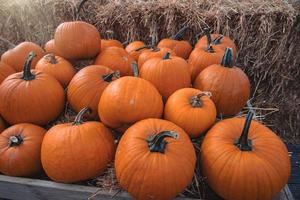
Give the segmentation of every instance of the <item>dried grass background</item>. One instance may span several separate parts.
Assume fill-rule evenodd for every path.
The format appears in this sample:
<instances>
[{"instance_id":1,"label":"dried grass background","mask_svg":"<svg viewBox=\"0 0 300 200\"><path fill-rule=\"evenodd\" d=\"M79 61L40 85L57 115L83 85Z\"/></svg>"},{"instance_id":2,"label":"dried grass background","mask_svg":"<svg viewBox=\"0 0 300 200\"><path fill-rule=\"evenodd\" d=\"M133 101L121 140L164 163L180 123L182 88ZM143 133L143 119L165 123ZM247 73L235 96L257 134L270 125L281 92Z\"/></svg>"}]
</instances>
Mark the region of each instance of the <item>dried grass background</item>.
<instances>
[{"instance_id":1,"label":"dried grass background","mask_svg":"<svg viewBox=\"0 0 300 200\"><path fill-rule=\"evenodd\" d=\"M243 68L250 78L252 85L253 103L264 122L280 135L284 139L295 144L300 142L300 99L300 25L299 4L294 6L287 1L277 0L254 0L250 1L224 0L117 0L89 0L84 6L80 14L82 20L87 21L95 25L104 37L107 30L114 30L116 38L124 42L139 39L150 43L153 36L157 40L174 34L181 26L186 25L191 29L185 37L195 43L195 35L202 32L203 28L209 24L215 31L229 36L234 39L239 49L237 65ZM52 37L55 29L60 22L74 20L74 14L79 0L0 0L0 37L5 39L15 44L25 40L32 41L42 45ZM10 47L7 43L2 41L0 47L1 54Z\"/></svg>"}]
</instances>

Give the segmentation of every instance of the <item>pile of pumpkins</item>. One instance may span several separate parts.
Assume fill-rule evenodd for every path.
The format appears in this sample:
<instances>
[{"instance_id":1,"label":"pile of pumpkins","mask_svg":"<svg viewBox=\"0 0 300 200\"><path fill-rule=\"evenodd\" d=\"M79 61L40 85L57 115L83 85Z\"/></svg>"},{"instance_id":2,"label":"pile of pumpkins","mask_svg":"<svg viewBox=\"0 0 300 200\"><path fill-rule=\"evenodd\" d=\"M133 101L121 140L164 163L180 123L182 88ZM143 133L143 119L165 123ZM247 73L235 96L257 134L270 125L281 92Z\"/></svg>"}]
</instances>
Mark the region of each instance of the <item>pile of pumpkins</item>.
<instances>
[{"instance_id":1,"label":"pile of pumpkins","mask_svg":"<svg viewBox=\"0 0 300 200\"><path fill-rule=\"evenodd\" d=\"M191 139L205 135L201 148L200 163L209 185L217 194L226 199L270 199L276 195L287 182L290 172L290 163L287 150L283 142L268 128L252 119L253 113L249 112L246 118L234 117L245 105L250 95L250 85L247 75L235 65L237 49L233 41L228 37L218 34L211 34L209 29L205 28L205 36L199 39L194 49L188 41L178 39L184 30L170 38L162 39L156 46L148 45L141 41L134 41L128 44L125 49L120 41L112 39L102 39L96 27L83 21L74 21L60 24L55 31L54 38L45 45L45 50L31 42L23 42L1 55L0 70L0 149L0 173L11 176L31 176L44 171L53 181L69 183L90 179L102 174L110 163L114 161L117 179L121 187L127 191L136 199L152 199L161 200L174 198L191 183L196 165L196 155ZM64 110L66 100L77 114L74 122L55 125L48 130L43 127L56 119ZM94 59L94 64L83 68L77 73L72 63L83 59ZM122 135L117 146L112 133L112 129ZM228 117L216 123L216 116Z\"/></svg>"}]
</instances>

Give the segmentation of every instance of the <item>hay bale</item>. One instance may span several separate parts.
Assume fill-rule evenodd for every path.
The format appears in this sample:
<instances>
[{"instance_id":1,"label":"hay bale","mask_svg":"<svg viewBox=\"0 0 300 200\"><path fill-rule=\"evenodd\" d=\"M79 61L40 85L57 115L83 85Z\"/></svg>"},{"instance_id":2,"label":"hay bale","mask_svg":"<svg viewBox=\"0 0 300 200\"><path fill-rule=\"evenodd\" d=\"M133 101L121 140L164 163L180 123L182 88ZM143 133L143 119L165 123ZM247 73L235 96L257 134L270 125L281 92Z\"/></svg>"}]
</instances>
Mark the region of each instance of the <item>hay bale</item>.
<instances>
[{"instance_id":1,"label":"hay bale","mask_svg":"<svg viewBox=\"0 0 300 200\"><path fill-rule=\"evenodd\" d=\"M257 107L267 107L280 109L277 113L266 115L265 122L281 136L289 141L300 142L300 126L299 121L300 117L297 112L300 108L299 96L300 92L300 44L300 16L297 2L294 7L286 1L278 0L256 0L248 1L226 0L222 1L214 0L209 1L185 0L154 0L150 1L114 0L90 0L84 6L80 14L82 19L93 24L100 30L103 36L107 30L113 30L117 39L124 41L130 41L138 39L150 42L153 36L156 40L173 35L182 25L186 25L191 29L185 38L195 43L194 36L202 31L205 26L210 25L215 31L229 36L235 40L239 49L237 65L242 67L251 79L253 91L253 104ZM0 4L0 19L7 19L0 26L1 36L14 43L26 40L33 41L39 44L43 44L52 37L56 26L61 22L73 20L78 1L72 0L61 1L57 0L26 0L20 1L15 0ZM0 44L2 53L6 47ZM261 115L267 112L262 110Z\"/></svg>"}]
</instances>

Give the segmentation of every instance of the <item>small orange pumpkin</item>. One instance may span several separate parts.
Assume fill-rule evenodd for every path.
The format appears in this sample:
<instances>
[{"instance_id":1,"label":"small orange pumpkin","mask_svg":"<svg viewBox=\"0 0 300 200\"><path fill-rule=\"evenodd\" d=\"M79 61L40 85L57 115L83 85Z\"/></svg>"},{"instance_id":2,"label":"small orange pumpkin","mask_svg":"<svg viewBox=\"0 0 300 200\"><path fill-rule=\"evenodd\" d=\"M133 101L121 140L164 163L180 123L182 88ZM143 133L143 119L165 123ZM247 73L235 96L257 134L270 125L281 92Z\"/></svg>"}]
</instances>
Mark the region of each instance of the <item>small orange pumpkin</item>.
<instances>
[{"instance_id":1,"label":"small orange pumpkin","mask_svg":"<svg viewBox=\"0 0 300 200\"><path fill-rule=\"evenodd\" d=\"M12 67L18 72L22 71L24 63L29 53L32 51L36 53L36 57L33 60L31 66L32 69L34 69L36 64L40 58L41 59L45 54L45 52L41 47L34 43L30 42L23 42L18 45L14 47L14 48L7 51L1 56L1 61L8 65Z\"/></svg>"},{"instance_id":2,"label":"small orange pumpkin","mask_svg":"<svg viewBox=\"0 0 300 200\"><path fill-rule=\"evenodd\" d=\"M151 199L160 200L173 199L186 188L193 178L196 161L196 157L194 148L187 134L180 127L169 121L158 119L146 119L136 123L128 129L122 137L117 148L115 160L116 177L122 188L129 192L134 199L153 200ZM165 175L170 174L170 176Z\"/></svg>"},{"instance_id":3,"label":"small orange pumpkin","mask_svg":"<svg viewBox=\"0 0 300 200\"><path fill-rule=\"evenodd\" d=\"M287 149L281 139L268 128L261 124L255 121L251 121L253 114L249 113L247 118L233 118L220 121L216 125L211 128L205 137L201 146L201 161L203 174L207 177L208 184L214 191L224 199L239 200L273 199L287 183L291 171L290 160Z\"/></svg>"},{"instance_id":4,"label":"small orange pumpkin","mask_svg":"<svg viewBox=\"0 0 300 200\"><path fill-rule=\"evenodd\" d=\"M121 42L117 40L113 39L101 39L101 45L100 43L101 51L101 52L107 48L111 47L115 47L124 48Z\"/></svg>"},{"instance_id":5,"label":"small orange pumpkin","mask_svg":"<svg viewBox=\"0 0 300 200\"><path fill-rule=\"evenodd\" d=\"M148 60L155 57L161 58L168 52L169 52L171 56L176 56L175 52L168 48L162 48L152 47L151 49L147 49L142 52L139 57L138 62L138 66L140 69L142 65Z\"/></svg>"},{"instance_id":6,"label":"small orange pumpkin","mask_svg":"<svg viewBox=\"0 0 300 200\"><path fill-rule=\"evenodd\" d=\"M249 80L247 76L240 68L233 66L233 51L231 48L227 48L223 58L220 64L211 65L205 69L199 74L194 83L194 87L200 90L205 91L210 91L212 94L212 99L217 107L217 111L219 115L228 116L237 114L243 107L246 103L249 98L250 94L250 84Z\"/></svg>"},{"instance_id":7,"label":"small orange pumpkin","mask_svg":"<svg viewBox=\"0 0 300 200\"><path fill-rule=\"evenodd\" d=\"M202 134L213 125L216 119L216 108L208 93L192 88L186 88L178 90L169 97L166 103L164 113L164 118L176 124L181 127L192 137L198 137Z\"/></svg>"},{"instance_id":8,"label":"small orange pumpkin","mask_svg":"<svg viewBox=\"0 0 300 200\"><path fill-rule=\"evenodd\" d=\"M69 183L81 181L93 178L103 173L107 167L108 164L113 160L115 149L114 139L112 135L112 132L101 123L95 121L87 122L83 122L82 117L89 109L84 107L78 114L74 122L72 123L60 124L53 127L48 131L43 141L41 151L41 157L42 165L47 175L53 180L59 182Z\"/></svg>"},{"instance_id":9,"label":"small orange pumpkin","mask_svg":"<svg viewBox=\"0 0 300 200\"><path fill-rule=\"evenodd\" d=\"M1 132L5 130L6 126L6 124L2 118L0 114L0 135L1 133Z\"/></svg>"},{"instance_id":10,"label":"small orange pumpkin","mask_svg":"<svg viewBox=\"0 0 300 200\"><path fill-rule=\"evenodd\" d=\"M1 61L0 62L0 84L10 75L16 72L13 68Z\"/></svg>"},{"instance_id":11,"label":"small orange pumpkin","mask_svg":"<svg viewBox=\"0 0 300 200\"><path fill-rule=\"evenodd\" d=\"M73 109L78 112L85 107L89 107L92 111L90 117L94 119L98 119L98 106L100 98L104 89L114 80L119 77L118 71L113 72L112 70L104 66L98 65L94 65L83 68L79 71L73 78L68 87L67 95L68 101Z\"/></svg>"},{"instance_id":12,"label":"small orange pumpkin","mask_svg":"<svg viewBox=\"0 0 300 200\"><path fill-rule=\"evenodd\" d=\"M13 74L4 80L0 86L0 112L2 116L9 124L26 123L33 123L39 125L44 125L55 119L63 110L65 103L65 97L63 88L58 81L48 74L38 71L30 70L30 66L33 59L36 55L34 52L31 52L28 57L25 63L23 72Z\"/></svg>"},{"instance_id":13,"label":"small orange pumpkin","mask_svg":"<svg viewBox=\"0 0 300 200\"><path fill-rule=\"evenodd\" d=\"M38 174L42 169L40 157L41 153L41 146L43 138L45 134L46 130L38 126L31 124L25 123L21 123L23 124L18 124L4 130L0 135L0 170L3 174L11 176L30 176Z\"/></svg>"},{"instance_id":14,"label":"small orange pumpkin","mask_svg":"<svg viewBox=\"0 0 300 200\"><path fill-rule=\"evenodd\" d=\"M75 74L76 72L72 64L63 58L59 56L55 56L53 53L45 55L42 59L41 58L38 62L35 69L46 73L50 75L60 82L63 87L67 87L69 83Z\"/></svg>"},{"instance_id":15,"label":"small orange pumpkin","mask_svg":"<svg viewBox=\"0 0 300 200\"><path fill-rule=\"evenodd\" d=\"M138 59L140 55L143 51L147 49L146 44L144 42L140 41L134 41L130 43L126 46L125 50L129 53L129 55L136 61L138 61Z\"/></svg>"},{"instance_id":16,"label":"small orange pumpkin","mask_svg":"<svg viewBox=\"0 0 300 200\"><path fill-rule=\"evenodd\" d=\"M135 61L134 60L124 49L117 47L111 47L106 49L98 55L95 61L95 65L101 65L106 66L115 71L120 71L121 76L133 75L132 74L131 67L131 63Z\"/></svg>"},{"instance_id":17,"label":"small orange pumpkin","mask_svg":"<svg viewBox=\"0 0 300 200\"><path fill-rule=\"evenodd\" d=\"M161 58L155 57L148 60L141 66L140 77L147 80L153 84L158 90L163 97L165 102L169 96L177 90L183 88L191 86L191 77L188 66L187 62L183 58L175 56L170 57L170 53L168 52Z\"/></svg>"}]
</instances>

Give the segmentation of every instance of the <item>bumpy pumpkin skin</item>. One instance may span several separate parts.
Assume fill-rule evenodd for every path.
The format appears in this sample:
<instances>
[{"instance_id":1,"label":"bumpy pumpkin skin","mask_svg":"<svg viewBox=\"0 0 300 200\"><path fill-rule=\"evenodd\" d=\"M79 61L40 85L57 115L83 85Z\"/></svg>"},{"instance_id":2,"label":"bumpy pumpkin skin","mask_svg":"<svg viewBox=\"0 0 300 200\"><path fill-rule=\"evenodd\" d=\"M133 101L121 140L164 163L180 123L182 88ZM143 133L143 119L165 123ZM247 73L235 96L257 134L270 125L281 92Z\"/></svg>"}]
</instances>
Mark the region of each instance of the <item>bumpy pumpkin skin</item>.
<instances>
[{"instance_id":1,"label":"bumpy pumpkin skin","mask_svg":"<svg viewBox=\"0 0 300 200\"><path fill-rule=\"evenodd\" d=\"M67 93L68 101L73 109L78 112L85 107L89 107L92 111L92 112L89 116L94 119L99 119L98 112L98 106L103 90L109 85L111 81L115 80L117 78L112 77L111 80L104 81L103 76L107 75L114 72L112 70L104 66L98 65L92 65L82 69L77 73L69 84Z\"/></svg>"},{"instance_id":2,"label":"bumpy pumpkin skin","mask_svg":"<svg viewBox=\"0 0 300 200\"><path fill-rule=\"evenodd\" d=\"M1 133L1 132L5 130L6 126L6 124L0 115L0 135Z\"/></svg>"},{"instance_id":3,"label":"bumpy pumpkin skin","mask_svg":"<svg viewBox=\"0 0 300 200\"><path fill-rule=\"evenodd\" d=\"M41 59L45 54L45 51L39 46L37 44L30 42L23 42L13 48L7 51L1 56L1 61L12 67L18 72L22 71L24 64L25 61L28 55L31 51L35 52L37 56L33 59L31 67L31 69L34 69L36 64L40 58Z\"/></svg>"},{"instance_id":4,"label":"bumpy pumpkin skin","mask_svg":"<svg viewBox=\"0 0 300 200\"><path fill-rule=\"evenodd\" d=\"M125 76L132 75L131 65L134 60L124 49L117 47L111 47L106 49L98 55L95 61L95 65L102 65L108 67L113 70L115 71L118 70L120 71L121 76Z\"/></svg>"},{"instance_id":5,"label":"bumpy pumpkin skin","mask_svg":"<svg viewBox=\"0 0 300 200\"><path fill-rule=\"evenodd\" d=\"M113 39L101 39L101 43L100 45L101 49L101 53L104 49L111 47L115 47L124 48L121 42L117 40Z\"/></svg>"},{"instance_id":6,"label":"bumpy pumpkin skin","mask_svg":"<svg viewBox=\"0 0 300 200\"><path fill-rule=\"evenodd\" d=\"M43 141L41 153L41 158L43 167L47 175L53 180L58 182L69 183L81 181L93 178L103 173L109 163L113 160L115 148L114 141L111 131L99 122L86 122L81 124L75 125L71 123L57 125L51 128L47 133Z\"/></svg>"},{"instance_id":7,"label":"bumpy pumpkin skin","mask_svg":"<svg viewBox=\"0 0 300 200\"><path fill-rule=\"evenodd\" d=\"M36 70L44 72L50 75L60 82L60 83L63 87L67 87L69 83L73 77L75 75L76 71L70 62L59 56L55 56L54 54L48 54L39 60L36 66Z\"/></svg>"},{"instance_id":8,"label":"bumpy pumpkin skin","mask_svg":"<svg viewBox=\"0 0 300 200\"><path fill-rule=\"evenodd\" d=\"M201 147L201 160L203 173L207 178L209 185L215 192L225 199L238 200L264 200L271 199L278 194L287 182L290 174L290 161L287 149L279 137L275 135L272 131L258 122L252 121L249 132L249 137L252 141L252 151L242 151L234 145L235 141L239 138L244 126L245 118L231 118L219 122L214 126L209 131L205 137Z\"/></svg>"},{"instance_id":9,"label":"bumpy pumpkin skin","mask_svg":"<svg viewBox=\"0 0 300 200\"><path fill-rule=\"evenodd\" d=\"M140 69L142 65L148 60L155 57L161 58L168 52L169 52L171 56L176 56L175 52L172 50L168 48L156 48L152 49L147 49L142 52L139 57L138 62L138 66Z\"/></svg>"},{"instance_id":10,"label":"bumpy pumpkin skin","mask_svg":"<svg viewBox=\"0 0 300 200\"><path fill-rule=\"evenodd\" d=\"M188 59L189 56L192 50L193 49L191 45L188 41L184 40L178 40L168 39L164 39L160 41L157 46L159 48L168 48L174 51L174 53L178 56L183 58L184 59Z\"/></svg>"},{"instance_id":11,"label":"bumpy pumpkin skin","mask_svg":"<svg viewBox=\"0 0 300 200\"><path fill-rule=\"evenodd\" d=\"M152 200L150 199L163 200L175 198L178 193L182 192L187 185L192 181L196 160L195 152L192 144L187 134L179 127L173 123L165 120L157 119L146 119L136 123L128 129L122 137L117 148L115 159L116 176L118 181L122 188L129 192L133 197L135 199ZM150 151L146 140L151 136L155 135L163 131L175 131L178 135L177 140L170 137L163 138L167 143L164 153Z\"/></svg>"},{"instance_id":12,"label":"bumpy pumpkin skin","mask_svg":"<svg viewBox=\"0 0 300 200\"><path fill-rule=\"evenodd\" d=\"M188 133L190 137L198 137L202 134L209 128L213 125L216 119L216 108L213 102L209 96L205 95L200 97L200 103L198 106L196 101L192 103L195 103L194 107L190 100L203 92L193 88L185 88L178 90L169 97L166 103L164 113L164 118L176 124L184 129Z\"/></svg>"},{"instance_id":13,"label":"bumpy pumpkin skin","mask_svg":"<svg viewBox=\"0 0 300 200\"><path fill-rule=\"evenodd\" d=\"M163 108L163 104L162 97L157 90L151 83L146 80L139 78L126 76L128 77L123 77L114 81L106 87L101 96L98 108L99 117L104 124L114 129L119 129L123 131L130 125L140 120L148 118L159 118L162 116Z\"/></svg>"},{"instance_id":14,"label":"bumpy pumpkin skin","mask_svg":"<svg viewBox=\"0 0 300 200\"><path fill-rule=\"evenodd\" d=\"M0 84L10 75L16 72L13 68L1 61L0 62Z\"/></svg>"},{"instance_id":15,"label":"bumpy pumpkin skin","mask_svg":"<svg viewBox=\"0 0 300 200\"><path fill-rule=\"evenodd\" d=\"M38 126L31 124L25 123L20 124L8 128L0 134L0 170L3 174L11 176L30 176L38 174L42 169L40 157L41 153L41 146L44 135L46 130ZM10 146L10 136L20 136L23 140L20 145Z\"/></svg>"},{"instance_id":16,"label":"bumpy pumpkin skin","mask_svg":"<svg viewBox=\"0 0 300 200\"><path fill-rule=\"evenodd\" d=\"M180 57L174 56L168 57L170 56L162 58L153 58L146 61L141 67L140 73L140 77L147 80L153 84L158 90L163 97L165 102L169 96L179 89L191 86L191 77L188 66L187 62Z\"/></svg>"},{"instance_id":17,"label":"bumpy pumpkin skin","mask_svg":"<svg viewBox=\"0 0 300 200\"><path fill-rule=\"evenodd\" d=\"M143 51L147 49L148 48L145 48L141 49L139 48L144 47L147 45L144 42L140 41L134 41L130 43L126 46L126 48L125 49L135 61L138 61L138 59L140 55ZM141 50L135 51L138 49L139 49Z\"/></svg>"},{"instance_id":18,"label":"bumpy pumpkin skin","mask_svg":"<svg viewBox=\"0 0 300 200\"><path fill-rule=\"evenodd\" d=\"M54 39L55 47L59 53L61 53L63 58L70 59L83 59L92 58L97 55L100 51L101 39L100 35L96 27L88 23L81 21L75 21L71 22L65 22L59 25L56 30L54 35Z\"/></svg>"}]
</instances>

